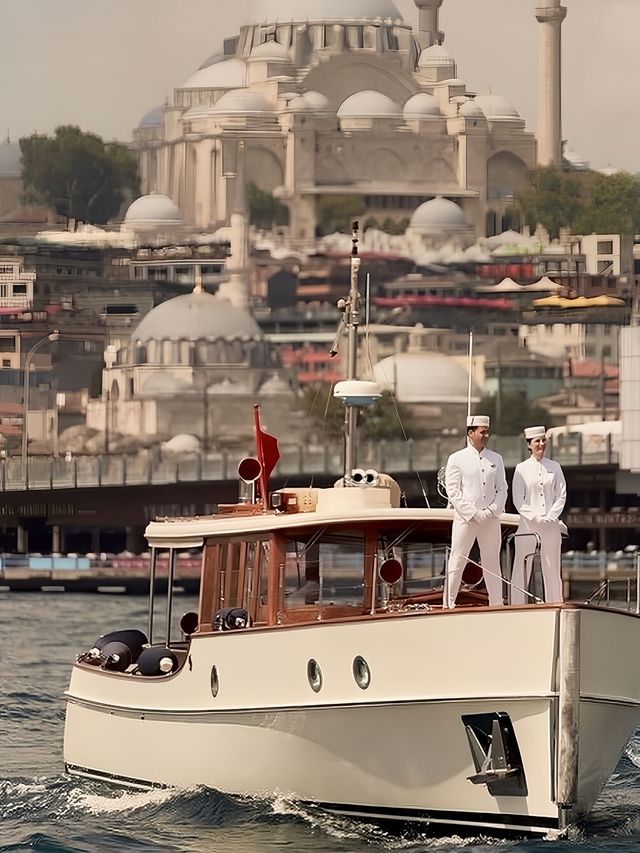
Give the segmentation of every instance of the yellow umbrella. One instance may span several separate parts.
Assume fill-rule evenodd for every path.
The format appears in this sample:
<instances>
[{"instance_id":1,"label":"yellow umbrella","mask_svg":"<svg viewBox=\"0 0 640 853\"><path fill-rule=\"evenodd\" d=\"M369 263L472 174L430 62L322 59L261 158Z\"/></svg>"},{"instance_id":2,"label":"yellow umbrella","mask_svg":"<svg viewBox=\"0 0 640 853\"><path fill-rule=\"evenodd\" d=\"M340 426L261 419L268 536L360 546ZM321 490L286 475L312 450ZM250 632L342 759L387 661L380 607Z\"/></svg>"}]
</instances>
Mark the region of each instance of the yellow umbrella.
<instances>
[{"instance_id":1,"label":"yellow umbrella","mask_svg":"<svg viewBox=\"0 0 640 853\"><path fill-rule=\"evenodd\" d=\"M625 306L625 301L619 298L608 295L599 295L598 297L593 297L590 301L593 306L607 307L620 306Z\"/></svg>"},{"instance_id":2,"label":"yellow umbrella","mask_svg":"<svg viewBox=\"0 0 640 853\"><path fill-rule=\"evenodd\" d=\"M533 301L532 305L536 307L561 308L567 307L567 305L573 301L564 297L557 295L551 295L546 297L540 298Z\"/></svg>"}]
</instances>

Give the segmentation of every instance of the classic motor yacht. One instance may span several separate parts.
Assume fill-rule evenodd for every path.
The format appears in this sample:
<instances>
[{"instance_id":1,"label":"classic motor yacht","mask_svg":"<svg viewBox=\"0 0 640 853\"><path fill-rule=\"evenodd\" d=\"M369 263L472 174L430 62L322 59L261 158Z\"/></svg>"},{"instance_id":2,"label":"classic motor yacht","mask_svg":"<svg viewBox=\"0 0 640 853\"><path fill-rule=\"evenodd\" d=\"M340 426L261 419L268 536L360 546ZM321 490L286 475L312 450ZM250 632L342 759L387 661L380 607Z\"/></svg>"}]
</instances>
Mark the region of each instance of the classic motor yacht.
<instances>
[{"instance_id":1,"label":"classic motor yacht","mask_svg":"<svg viewBox=\"0 0 640 853\"><path fill-rule=\"evenodd\" d=\"M131 786L209 787L231 795L282 796L368 821L415 823L436 832L556 835L588 812L616 765L640 715L640 660L634 652L640 639L640 617L622 608L571 603L545 604L531 594L525 606L488 607L486 592L472 582L462 589L455 609L442 608L453 510L403 506L399 485L386 474L356 468L355 418L359 407L380 396L374 384L355 379L355 347L359 313L357 235L354 231L351 291L340 307L350 347L347 379L334 390L345 401L345 474L332 488L288 487L269 494L268 477L278 457L275 441L262 430L256 409L257 459L243 459L238 471L251 492L246 501L222 507L211 517L156 519L145 531L152 552L148 632L128 628L105 634L76 660L67 694L64 758L68 773ZM194 549L202 555L198 610L182 618L180 635L172 636L172 578L177 552ZM163 636L156 640L155 566L168 556L169 578ZM516 532L517 516L501 516L505 541Z\"/></svg>"}]
</instances>

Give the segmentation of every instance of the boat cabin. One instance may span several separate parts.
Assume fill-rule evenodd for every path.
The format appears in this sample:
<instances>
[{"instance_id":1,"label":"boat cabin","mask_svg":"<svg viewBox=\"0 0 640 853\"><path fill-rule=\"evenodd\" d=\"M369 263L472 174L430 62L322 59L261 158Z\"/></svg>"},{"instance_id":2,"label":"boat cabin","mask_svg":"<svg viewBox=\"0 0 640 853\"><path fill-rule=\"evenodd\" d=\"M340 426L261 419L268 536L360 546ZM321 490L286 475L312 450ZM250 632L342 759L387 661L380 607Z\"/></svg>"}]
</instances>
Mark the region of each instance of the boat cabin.
<instances>
[{"instance_id":1,"label":"boat cabin","mask_svg":"<svg viewBox=\"0 0 640 853\"><path fill-rule=\"evenodd\" d=\"M178 520L153 523L150 536L157 560L159 542L153 535L162 527L202 528L202 567L198 613L193 618L191 633L203 633L255 626L277 626L380 615L403 610L441 608L444 576L450 541L452 510L398 508L389 487L292 490L276 492L276 509L265 512L262 505L244 504L221 507L218 515L192 522ZM460 604L487 605L485 589L478 589L482 572L470 562L460 596ZM184 547L178 538L170 551Z\"/></svg>"}]
</instances>

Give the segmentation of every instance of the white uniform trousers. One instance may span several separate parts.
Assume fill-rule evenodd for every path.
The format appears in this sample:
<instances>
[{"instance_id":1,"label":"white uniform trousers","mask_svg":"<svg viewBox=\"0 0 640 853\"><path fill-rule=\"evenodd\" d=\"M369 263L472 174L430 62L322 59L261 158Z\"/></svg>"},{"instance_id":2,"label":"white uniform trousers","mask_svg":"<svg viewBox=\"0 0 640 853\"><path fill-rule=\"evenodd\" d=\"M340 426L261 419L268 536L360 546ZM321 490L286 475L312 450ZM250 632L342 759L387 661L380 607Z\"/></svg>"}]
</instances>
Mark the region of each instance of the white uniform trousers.
<instances>
[{"instance_id":1,"label":"white uniform trousers","mask_svg":"<svg viewBox=\"0 0 640 853\"><path fill-rule=\"evenodd\" d=\"M480 562L482 566L485 585L489 596L489 605L494 606L503 605L502 579L500 567L501 526L497 518L491 517L478 522L472 520L468 522L454 516L452 529L451 550L447 568L445 607L454 607L469 553L477 538L480 551Z\"/></svg>"},{"instance_id":2,"label":"white uniform trousers","mask_svg":"<svg viewBox=\"0 0 640 853\"><path fill-rule=\"evenodd\" d=\"M540 555L544 586L545 602L562 602L563 596L561 574L561 527L558 521L536 522L521 517L516 534L536 533L540 538ZM528 590L533 564L533 554L536 544L533 536L517 535L515 539L514 560L511 581L511 604L533 603L533 599L520 590Z\"/></svg>"}]
</instances>

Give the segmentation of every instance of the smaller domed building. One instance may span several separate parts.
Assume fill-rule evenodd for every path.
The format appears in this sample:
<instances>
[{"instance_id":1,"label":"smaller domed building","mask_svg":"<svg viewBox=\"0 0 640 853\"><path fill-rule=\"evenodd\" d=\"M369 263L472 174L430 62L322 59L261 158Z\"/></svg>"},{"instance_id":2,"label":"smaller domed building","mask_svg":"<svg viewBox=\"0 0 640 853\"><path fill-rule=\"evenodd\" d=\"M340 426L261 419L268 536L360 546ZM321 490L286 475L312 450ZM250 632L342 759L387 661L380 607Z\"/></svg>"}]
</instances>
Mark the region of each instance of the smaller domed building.
<instances>
[{"instance_id":1,"label":"smaller domed building","mask_svg":"<svg viewBox=\"0 0 640 853\"><path fill-rule=\"evenodd\" d=\"M372 377L382 389L389 390L401 405L405 405L426 430L435 434L450 431L464 432L469 390L469 372L462 359L424 348L426 331L418 325L409 337L407 351L397 352L382 359L373 366ZM480 397L476 384L472 380L471 391L471 404L479 403Z\"/></svg>"},{"instance_id":2,"label":"smaller domed building","mask_svg":"<svg viewBox=\"0 0 640 853\"><path fill-rule=\"evenodd\" d=\"M291 434L291 411L295 409L295 393L274 349L249 313L229 300L206 292L197 284L194 291L162 303L148 313L133 332L127 345L115 352L107 352L101 399L88 402L87 426L111 435L120 434L165 442L182 433L196 435L203 450L250 441L253 434L252 406L260 399L265 424L283 434Z\"/></svg>"}]
</instances>

